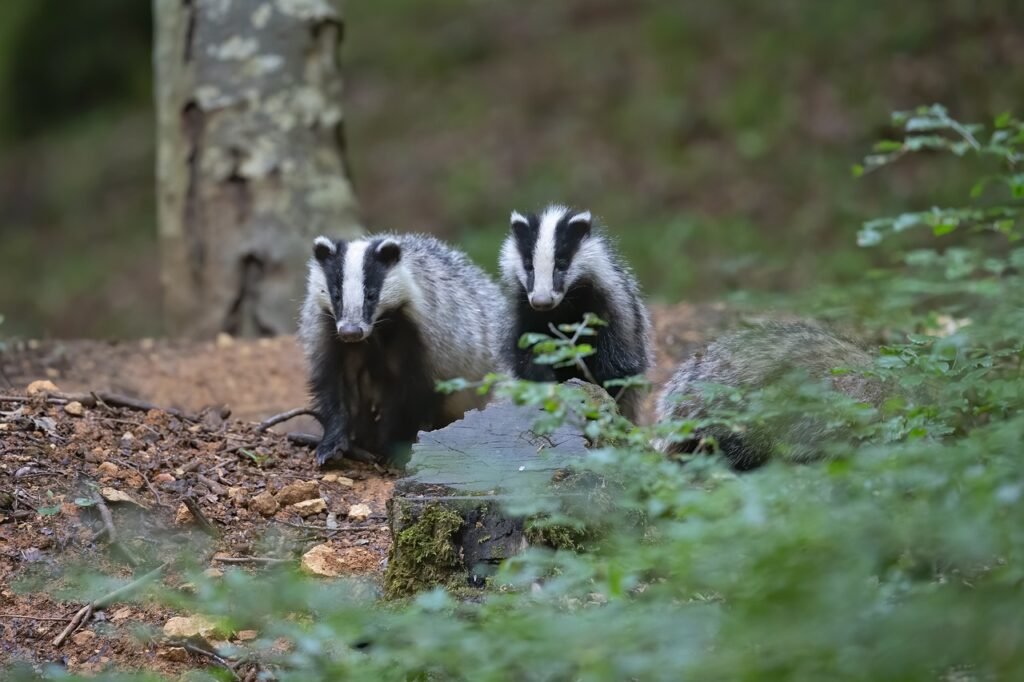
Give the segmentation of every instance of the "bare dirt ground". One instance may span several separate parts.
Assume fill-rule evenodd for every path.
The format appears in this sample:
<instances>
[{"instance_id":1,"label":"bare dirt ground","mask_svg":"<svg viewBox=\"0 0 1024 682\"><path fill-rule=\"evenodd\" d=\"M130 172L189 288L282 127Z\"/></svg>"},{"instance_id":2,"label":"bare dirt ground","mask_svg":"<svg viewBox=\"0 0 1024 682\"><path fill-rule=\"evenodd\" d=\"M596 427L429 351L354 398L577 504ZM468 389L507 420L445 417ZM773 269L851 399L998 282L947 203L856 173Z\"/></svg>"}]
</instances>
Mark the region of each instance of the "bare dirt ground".
<instances>
[{"instance_id":1,"label":"bare dirt ground","mask_svg":"<svg viewBox=\"0 0 1024 682\"><path fill-rule=\"evenodd\" d=\"M28 343L9 349L0 359L10 387L5 389L0 377L0 665L15 660L58 663L76 671L94 673L113 668L146 669L171 675L212 664L207 656L175 646L164 636L141 640L132 630L143 624L159 632L175 613L162 606L120 602L101 608L61 642L53 643L84 604L60 599L61 568L85 563L112 576L140 575L186 544L205 537L209 551L202 557L212 574L232 568L257 571L283 560L324 575L356 574L380 578L390 545L384 510L397 472L346 461L337 470L318 470L308 449L288 442L283 431L317 431L315 422L306 416L261 432L258 420L306 404L303 359L292 337L249 341L222 338L212 342L150 341L107 343L84 341ZM658 386L676 363L730 321L723 307L682 305L654 310L658 358L650 379ZM47 379L64 392L111 392L177 410L181 414L97 404L71 405L44 395L26 396L27 385ZM310 549L323 545L313 553L327 562L302 559ZM162 579L173 586L178 578L170 571Z\"/></svg>"}]
</instances>

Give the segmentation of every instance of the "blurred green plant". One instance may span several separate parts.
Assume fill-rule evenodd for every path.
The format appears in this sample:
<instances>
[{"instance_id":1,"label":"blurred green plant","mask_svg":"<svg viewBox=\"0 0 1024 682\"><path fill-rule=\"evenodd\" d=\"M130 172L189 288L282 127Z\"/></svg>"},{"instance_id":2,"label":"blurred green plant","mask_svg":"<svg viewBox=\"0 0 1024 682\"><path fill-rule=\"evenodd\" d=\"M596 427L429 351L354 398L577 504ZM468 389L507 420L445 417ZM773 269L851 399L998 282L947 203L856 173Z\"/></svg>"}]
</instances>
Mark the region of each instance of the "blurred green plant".
<instances>
[{"instance_id":1,"label":"blurred green plant","mask_svg":"<svg viewBox=\"0 0 1024 682\"><path fill-rule=\"evenodd\" d=\"M906 250L895 223L874 223L871 247L886 252L893 267L868 273L862 286L822 292L821 309L862 311L857 324L886 340L871 371L900 388L873 420L851 420L865 429L825 460L800 466L778 461L739 476L714 457L692 457L684 466L651 451L645 443L664 429L693 430L698 424L637 428L616 419L575 387L491 378L481 387L542 408L551 420L583 419L615 446L595 450L582 467L601 481L615 481L615 494L600 509L601 537L584 552L534 547L506 563L478 598L463 601L438 588L407 601L381 605L371 584L355 581L322 582L282 570L253 575L234 569L215 581L193 569L194 593L168 592L162 597L175 606L210 615L229 629L258 629L253 646L224 649L222 654L271 671L277 680L680 680L1007 680L1024 678L1024 611L1019 604L1024 575L1024 460L1019 452L1024 438L1024 290L1015 228L1003 229L989 217L957 225L958 241L949 232L929 230L933 248ZM805 412L822 397L811 391L801 401L767 392L741 396L715 417L738 425L787 410ZM955 124L983 143L963 148L947 115L932 107L905 119L908 138L918 134L917 118L944 124L949 144L930 143L929 152L980 153L993 137L979 127ZM575 328L567 343L535 339L551 362L586 361ZM1018 208L1012 183L1009 195L989 198L985 210ZM1015 154L1023 143L1018 130L998 139ZM887 144L883 162L866 162L880 169L901 157ZM1012 130L1014 119L1000 116L995 130ZM1016 161L1010 153L997 157L1010 173ZM46 679L71 677L52 669ZM550 513L539 503L532 513Z\"/></svg>"}]
</instances>

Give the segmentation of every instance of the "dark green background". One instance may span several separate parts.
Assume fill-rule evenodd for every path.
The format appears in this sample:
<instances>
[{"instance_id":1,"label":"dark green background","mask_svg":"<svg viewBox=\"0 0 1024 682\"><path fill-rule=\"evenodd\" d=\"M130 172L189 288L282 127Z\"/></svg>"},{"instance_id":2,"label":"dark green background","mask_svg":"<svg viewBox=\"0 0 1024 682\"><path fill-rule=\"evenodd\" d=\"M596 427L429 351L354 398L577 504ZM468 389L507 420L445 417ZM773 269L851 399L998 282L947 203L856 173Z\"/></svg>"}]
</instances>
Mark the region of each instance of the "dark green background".
<instances>
[{"instance_id":1,"label":"dark green background","mask_svg":"<svg viewBox=\"0 0 1024 682\"><path fill-rule=\"evenodd\" d=\"M609 223L655 301L716 297L738 289L791 290L856 276L868 263L852 242L860 221L878 214L965 201L964 166L903 163L897 171L853 181L848 168L888 131L889 111L942 101L961 120L986 119L1019 105L1024 86L1024 3L1011 1L922 0L632 1L349 0L345 48L348 131L356 185L371 229L428 230L459 242L492 270L509 211L555 200L588 207ZM143 0L6 0L0 4L0 312L6 316L2 334L69 337L158 335L161 331L155 231L149 1Z\"/></svg>"}]
</instances>

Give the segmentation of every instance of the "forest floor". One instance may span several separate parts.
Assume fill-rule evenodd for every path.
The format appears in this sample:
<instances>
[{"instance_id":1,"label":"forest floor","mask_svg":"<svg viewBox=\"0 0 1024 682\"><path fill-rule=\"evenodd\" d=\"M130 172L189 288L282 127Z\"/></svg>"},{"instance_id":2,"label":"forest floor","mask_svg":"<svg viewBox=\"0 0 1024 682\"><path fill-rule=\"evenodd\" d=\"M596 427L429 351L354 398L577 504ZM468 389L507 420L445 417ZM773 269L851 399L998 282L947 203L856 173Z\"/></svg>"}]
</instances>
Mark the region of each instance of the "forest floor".
<instances>
[{"instance_id":1,"label":"forest floor","mask_svg":"<svg viewBox=\"0 0 1024 682\"><path fill-rule=\"evenodd\" d=\"M390 545L385 510L397 472L345 460L338 469L318 470L308 449L288 441L285 431L317 432L316 422L307 416L261 430L259 420L306 404L303 360L293 337L244 341L224 337L207 342L145 340L128 342L59 341L17 344L0 357L9 388L0 387L0 666L15 660L63 665L74 671L94 673L113 668L150 670L171 675L218 663L188 640L190 623L172 618L182 615L162 605L124 601L99 606L65 637L60 637L85 604L63 590L74 590L65 568L84 566L114 577L140 575L187 546L204 547L197 559L214 578L230 568L259 571L274 563L294 563L315 574L382 577ZM724 307L680 305L654 310L658 362L650 377L657 387L676 364L731 319ZM41 394L27 396L27 386L36 381L51 381L63 394L96 392L116 397L95 403L86 398L74 404ZM113 406L117 396L134 398L165 409ZM166 585L180 587L184 579L170 568L160 576ZM230 641L243 645L255 632L234 632ZM139 626L149 627L150 636L139 636Z\"/></svg>"}]
</instances>

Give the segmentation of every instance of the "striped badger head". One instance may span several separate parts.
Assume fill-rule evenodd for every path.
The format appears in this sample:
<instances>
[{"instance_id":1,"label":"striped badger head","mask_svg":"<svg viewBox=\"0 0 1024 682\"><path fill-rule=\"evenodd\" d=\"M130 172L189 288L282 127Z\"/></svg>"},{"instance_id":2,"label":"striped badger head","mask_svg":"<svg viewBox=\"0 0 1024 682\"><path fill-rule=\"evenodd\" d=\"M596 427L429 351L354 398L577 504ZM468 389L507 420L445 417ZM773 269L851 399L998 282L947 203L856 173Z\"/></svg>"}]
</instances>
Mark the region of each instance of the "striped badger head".
<instances>
[{"instance_id":1,"label":"striped badger head","mask_svg":"<svg viewBox=\"0 0 1024 682\"><path fill-rule=\"evenodd\" d=\"M308 285L315 294L322 310L334 318L338 337L345 342L359 342L368 338L381 314L400 305L404 299L403 290L404 277L400 274L402 250L398 241L390 237L344 241L334 241L322 236L315 239L313 252L314 258L310 264Z\"/></svg>"},{"instance_id":2,"label":"striped badger head","mask_svg":"<svg viewBox=\"0 0 1024 682\"><path fill-rule=\"evenodd\" d=\"M585 272L577 256L591 235L591 215L589 211L576 212L562 206L551 205L540 214L522 214L513 210L511 217L511 234L506 240L501 252L501 269L506 280L519 282L525 290L530 306L536 310L545 311L557 307L573 284Z\"/></svg>"}]
</instances>

